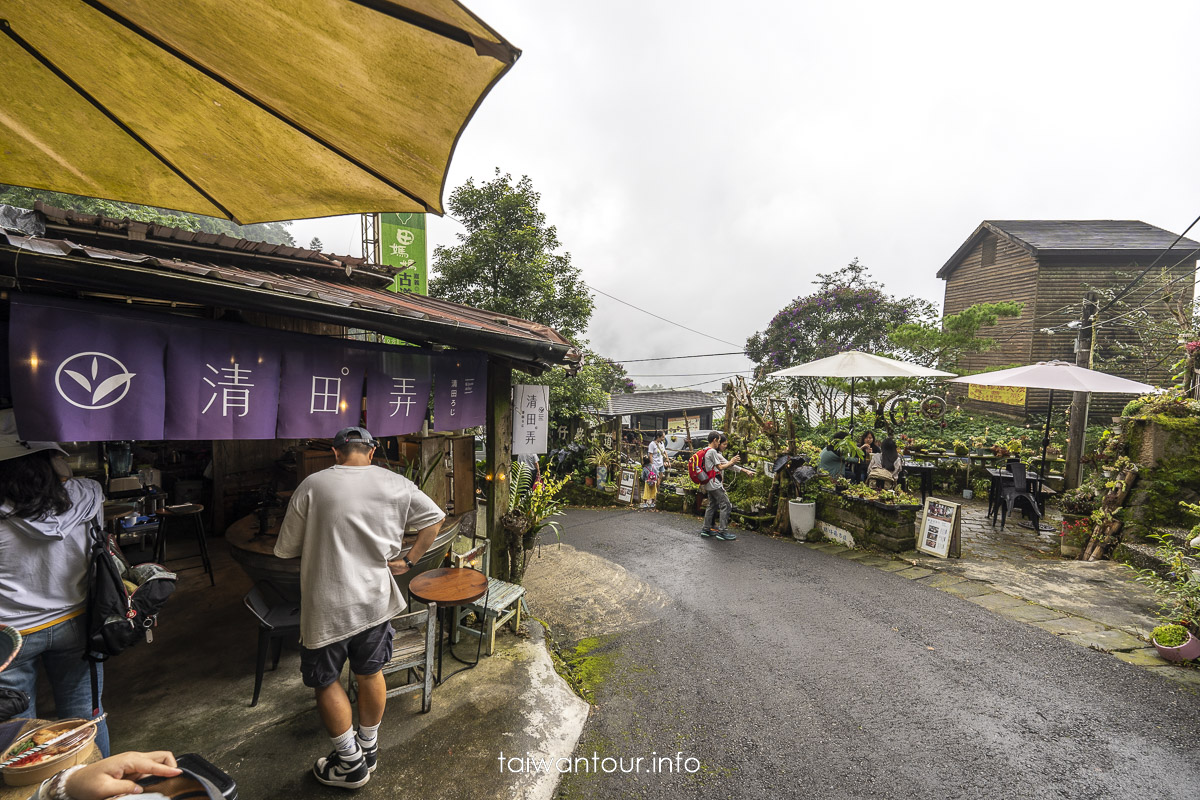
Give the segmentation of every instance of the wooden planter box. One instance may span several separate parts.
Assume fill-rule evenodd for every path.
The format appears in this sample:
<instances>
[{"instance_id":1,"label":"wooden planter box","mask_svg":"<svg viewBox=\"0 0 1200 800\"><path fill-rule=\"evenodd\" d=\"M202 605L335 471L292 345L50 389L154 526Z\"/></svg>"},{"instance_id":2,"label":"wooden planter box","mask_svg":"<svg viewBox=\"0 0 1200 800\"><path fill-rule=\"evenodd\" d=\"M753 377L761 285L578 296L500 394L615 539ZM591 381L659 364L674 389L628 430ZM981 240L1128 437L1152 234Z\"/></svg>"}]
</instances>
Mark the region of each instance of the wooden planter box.
<instances>
[{"instance_id":1,"label":"wooden planter box","mask_svg":"<svg viewBox=\"0 0 1200 800\"><path fill-rule=\"evenodd\" d=\"M917 518L920 510L920 506L895 506L828 493L818 496L817 505L818 523L824 522L849 532L857 545L870 544L892 552L902 552L915 548Z\"/></svg>"}]
</instances>

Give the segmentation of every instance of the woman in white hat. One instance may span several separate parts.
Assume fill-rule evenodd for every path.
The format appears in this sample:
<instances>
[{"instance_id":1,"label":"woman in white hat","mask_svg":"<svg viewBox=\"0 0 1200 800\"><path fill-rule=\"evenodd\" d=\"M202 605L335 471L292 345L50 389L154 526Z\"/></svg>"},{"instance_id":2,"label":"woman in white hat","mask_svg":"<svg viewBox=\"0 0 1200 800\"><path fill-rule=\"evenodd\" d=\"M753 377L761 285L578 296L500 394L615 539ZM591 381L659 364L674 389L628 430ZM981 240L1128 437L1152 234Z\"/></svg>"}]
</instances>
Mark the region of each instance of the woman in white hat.
<instances>
[{"instance_id":1,"label":"woman in white hat","mask_svg":"<svg viewBox=\"0 0 1200 800\"><path fill-rule=\"evenodd\" d=\"M0 675L0 686L25 692L30 698L29 715L36 717L36 675L40 665L50 681L58 717L94 717L89 664L84 658L87 639L85 610L92 521L102 524L103 489L96 481L71 477L64 452L56 443L23 441L18 436L10 409L0 411L0 620L18 630L24 639L23 650ZM105 756L110 752L106 723L98 723L96 743ZM104 675L97 664L101 688Z\"/></svg>"}]
</instances>

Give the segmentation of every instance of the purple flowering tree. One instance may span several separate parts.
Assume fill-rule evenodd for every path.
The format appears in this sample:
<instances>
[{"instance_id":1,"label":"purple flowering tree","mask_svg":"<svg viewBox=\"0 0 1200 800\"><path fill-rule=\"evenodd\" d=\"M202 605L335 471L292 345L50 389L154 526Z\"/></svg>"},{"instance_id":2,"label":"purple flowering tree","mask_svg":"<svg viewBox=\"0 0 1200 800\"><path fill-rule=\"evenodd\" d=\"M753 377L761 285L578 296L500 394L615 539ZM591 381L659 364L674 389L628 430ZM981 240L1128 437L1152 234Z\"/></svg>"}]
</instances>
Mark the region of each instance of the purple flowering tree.
<instances>
[{"instance_id":1,"label":"purple flowering tree","mask_svg":"<svg viewBox=\"0 0 1200 800\"><path fill-rule=\"evenodd\" d=\"M859 350L884 355L897 354L888 333L901 324L936 320L936 308L928 301L914 297L898 297L888 294L881 284L871 279L867 267L856 259L834 272L817 275L816 290L811 294L796 298L779 311L765 329L748 338L744 353L756 363L759 377L781 368L830 356L848 350ZM831 411L840 389L840 381L790 380L789 392L818 403L825 412Z\"/></svg>"}]
</instances>

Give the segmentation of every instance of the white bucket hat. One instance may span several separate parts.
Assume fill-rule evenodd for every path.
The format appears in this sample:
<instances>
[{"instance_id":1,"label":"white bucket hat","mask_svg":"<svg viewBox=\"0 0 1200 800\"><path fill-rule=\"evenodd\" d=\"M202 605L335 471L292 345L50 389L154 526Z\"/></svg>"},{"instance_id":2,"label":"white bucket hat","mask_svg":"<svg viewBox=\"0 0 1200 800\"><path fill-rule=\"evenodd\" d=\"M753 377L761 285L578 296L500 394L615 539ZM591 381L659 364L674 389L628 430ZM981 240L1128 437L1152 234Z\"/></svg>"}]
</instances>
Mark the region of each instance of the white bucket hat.
<instances>
[{"instance_id":1,"label":"white bucket hat","mask_svg":"<svg viewBox=\"0 0 1200 800\"><path fill-rule=\"evenodd\" d=\"M2 409L0 413L0 461L8 460L28 455L42 450L55 450L64 455L68 454L55 442L39 441L27 441L19 438L12 409Z\"/></svg>"}]
</instances>

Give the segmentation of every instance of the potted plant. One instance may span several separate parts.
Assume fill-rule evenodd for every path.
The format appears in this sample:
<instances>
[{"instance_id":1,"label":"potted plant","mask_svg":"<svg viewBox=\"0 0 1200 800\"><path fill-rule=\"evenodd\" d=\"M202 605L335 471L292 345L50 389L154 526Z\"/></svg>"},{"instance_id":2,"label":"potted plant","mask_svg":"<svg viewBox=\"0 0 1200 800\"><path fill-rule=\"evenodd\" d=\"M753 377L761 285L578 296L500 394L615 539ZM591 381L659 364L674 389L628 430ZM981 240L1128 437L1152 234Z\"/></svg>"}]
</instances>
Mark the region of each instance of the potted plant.
<instances>
[{"instance_id":1,"label":"potted plant","mask_svg":"<svg viewBox=\"0 0 1200 800\"><path fill-rule=\"evenodd\" d=\"M525 464L519 462L514 464L510 473L509 511L501 518L501 523L508 534L508 549L511 581L520 583L526 564L525 552L534 546L541 531L548 529L553 530L557 538L561 538L561 526L550 518L564 514L558 495L567 481L566 477L557 479L545 478L533 483L531 472Z\"/></svg>"},{"instance_id":2,"label":"potted plant","mask_svg":"<svg viewBox=\"0 0 1200 800\"><path fill-rule=\"evenodd\" d=\"M1200 641L1185 626L1178 624L1166 624L1154 628L1152 632L1151 641L1160 656L1167 660L1176 662L1193 659L1200 658Z\"/></svg>"},{"instance_id":3,"label":"potted plant","mask_svg":"<svg viewBox=\"0 0 1200 800\"><path fill-rule=\"evenodd\" d=\"M975 455L980 456L985 456L989 454L990 449L987 445L987 439L986 435L977 435L969 438L969 442Z\"/></svg>"},{"instance_id":4,"label":"potted plant","mask_svg":"<svg viewBox=\"0 0 1200 800\"><path fill-rule=\"evenodd\" d=\"M1058 499L1058 505L1065 519L1072 521L1088 517L1098 508L1099 500L1091 486L1083 485L1074 489L1069 490L1061 494Z\"/></svg>"},{"instance_id":5,"label":"potted plant","mask_svg":"<svg viewBox=\"0 0 1200 800\"><path fill-rule=\"evenodd\" d=\"M1136 580L1153 589L1159 601L1158 614L1165 627L1178 626L1185 628L1189 635L1173 646L1166 643L1178 640L1178 635L1167 635L1166 631L1161 639L1156 636L1159 629L1155 629L1155 646L1164 657L1173 660L1199 657L1200 651L1193 655L1180 655L1181 652L1193 652L1196 645L1197 622L1200 618L1200 569L1196 565L1196 550L1186 551L1169 531L1150 535L1158 542L1155 554L1162 566L1157 569L1141 569ZM1200 507L1192 504L1180 503L1191 514L1200 513ZM1178 648L1169 651L1171 655L1163 651L1164 647Z\"/></svg>"},{"instance_id":6,"label":"potted plant","mask_svg":"<svg viewBox=\"0 0 1200 800\"><path fill-rule=\"evenodd\" d=\"M1092 531L1092 526L1090 518L1084 518L1071 521L1065 520L1061 523L1060 536L1060 552L1063 558L1075 558L1079 556L1091 537Z\"/></svg>"},{"instance_id":7,"label":"potted plant","mask_svg":"<svg viewBox=\"0 0 1200 800\"><path fill-rule=\"evenodd\" d=\"M969 451L966 443L961 440L954 440L953 447L954 455L961 458L967 456Z\"/></svg>"},{"instance_id":8,"label":"potted plant","mask_svg":"<svg viewBox=\"0 0 1200 800\"><path fill-rule=\"evenodd\" d=\"M801 467L792 473L792 480L798 496L790 500L788 506L789 520L793 537L800 541L806 539L808 534L816 525L816 501L819 493L822 489L833 485L833 481L823 473L810 467Z\"/></svg>"}]
</instances>

